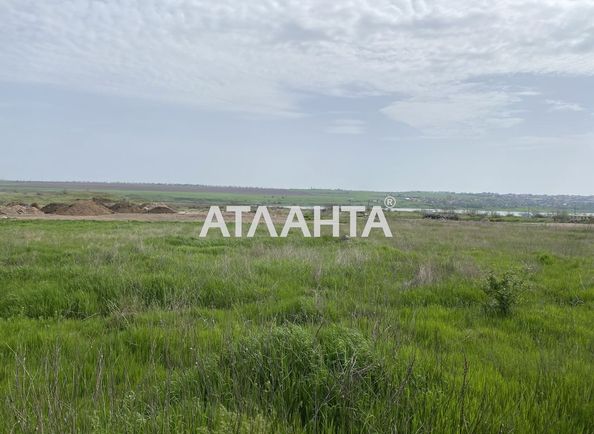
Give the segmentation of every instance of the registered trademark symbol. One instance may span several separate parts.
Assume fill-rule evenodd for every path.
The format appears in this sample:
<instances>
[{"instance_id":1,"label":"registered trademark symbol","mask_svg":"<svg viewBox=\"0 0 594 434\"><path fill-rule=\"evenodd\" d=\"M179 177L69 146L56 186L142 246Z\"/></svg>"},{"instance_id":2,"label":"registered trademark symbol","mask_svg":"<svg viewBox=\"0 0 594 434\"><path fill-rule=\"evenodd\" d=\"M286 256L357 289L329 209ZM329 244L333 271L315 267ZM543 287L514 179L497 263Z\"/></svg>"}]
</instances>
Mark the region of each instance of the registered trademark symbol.
<instances>
[{"instance_id":1,"label":"registered trademark symbol","mask_svg":"<svg viewBox=\"0 0 594 434\"><path fill-rule=\"evenodd\" d=\"M390 208L394 207L396 203L396 199L393 196L389 195L384 198L384 204L386 208Z\"/></svg>"}]
</instances>

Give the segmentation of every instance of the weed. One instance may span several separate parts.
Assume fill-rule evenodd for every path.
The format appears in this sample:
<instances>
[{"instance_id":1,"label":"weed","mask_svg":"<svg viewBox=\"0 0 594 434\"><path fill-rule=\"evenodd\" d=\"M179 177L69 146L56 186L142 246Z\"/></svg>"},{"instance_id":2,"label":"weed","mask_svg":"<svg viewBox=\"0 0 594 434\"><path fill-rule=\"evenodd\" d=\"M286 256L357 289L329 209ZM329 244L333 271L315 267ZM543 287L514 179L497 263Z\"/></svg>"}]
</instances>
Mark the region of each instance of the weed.
<instances>
[{"instance_id":1,"label":"weed","mask_svg":"<svg viewBox=\"0 0 594 434\"><path fill-rule=\"evenodd\" d=\"M509 315L512 311L513 307L517 304L524 289L525 285L523 280L514 272L505 272L499 277L493 273L489 274L486 280L486 284L483 286L483 290L489 298L487 305L488 309L504 316Z\"/></svg>"}]
</instances>

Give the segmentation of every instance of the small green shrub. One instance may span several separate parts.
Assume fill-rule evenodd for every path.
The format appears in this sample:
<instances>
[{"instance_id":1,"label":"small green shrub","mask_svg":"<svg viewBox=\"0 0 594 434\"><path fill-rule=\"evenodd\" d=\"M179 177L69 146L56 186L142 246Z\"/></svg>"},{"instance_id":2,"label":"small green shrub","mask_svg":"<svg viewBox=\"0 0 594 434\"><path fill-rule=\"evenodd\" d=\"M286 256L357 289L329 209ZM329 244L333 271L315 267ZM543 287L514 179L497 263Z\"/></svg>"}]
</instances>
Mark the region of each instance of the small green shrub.
<instances>
[{"instance_id":1,"label":"small green shrub","mask_svg":"<svg viewBox=\"0 0 594 434\"><path fill-rule=\"evenodd\" d=\"M486 283L482 288L489 298L487 305L488 310L492 311L505 316L510 314L514 306L518 303L520 296L524 289L524 282L518 275L512 272L505 272L499 277L492 273L487 277Z\"/></svg>"},{"instance_id":2,"label":"small green shrub","mask_svg":"<svg viewBox=\"0 0 594 434\"><path fill-rule=\"evenodd\" d=\"M553 264L554 260L552 256L550 254L546 253L541 253L537 255L537 259L540 264L543 265L549 265Z\"/></svg>"}]
</instances>

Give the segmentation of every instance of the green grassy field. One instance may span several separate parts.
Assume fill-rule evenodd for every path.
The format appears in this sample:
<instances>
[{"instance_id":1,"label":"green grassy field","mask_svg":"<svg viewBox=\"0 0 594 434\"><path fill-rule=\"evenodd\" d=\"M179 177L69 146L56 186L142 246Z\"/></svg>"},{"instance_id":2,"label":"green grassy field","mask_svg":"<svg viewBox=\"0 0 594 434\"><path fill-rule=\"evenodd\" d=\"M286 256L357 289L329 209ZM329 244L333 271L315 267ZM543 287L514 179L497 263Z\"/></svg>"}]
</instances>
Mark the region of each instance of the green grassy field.
<instances>
[{"instance_id":1,"label":"green grassy field","mask_svg":"<svg viewBox=\"0 0 594 434\"><path fill-rule=\"evenodd\" d=\"M468 193L413 191L387 192L332 189L270 189L164 184L128 184L56 182L21 182L0 180L0 205L11 202L37 203L43 205L52 202L71 202L78 199L88 199L99 197L114 200L126 200L134 202L147 202L156 201L165 202L181 208L220 204L227 205L297 205L301 206L366 205L382 204L387 194L392 195L396 202L393 206L397 208L431 209L496 210L531 212L574 213L586 212L594 213L594 196L582 196L560 195L554 196L522 194Z\"/></svg>"},{"instance_id":2,"label":"green grassy field","mask_svg":"<svg viewBox=\"0 0 594 434\"><path fill-rule=\"evenodd\" d=\"M109 184L87 188L82 184L70 184L66 183L61 187L22 183L5 181L0 181L0 203L18 202L46 204L52 202L71 202L78 199L90 199L94 197L99 197L115 200L126 200L136 202L149 202L153 201L164 202L180 207L191 207L217 204L232 205L238 204L245 205L263 204L268 205L299 205L306 206L336 204L357 204L382 203L386 193L376 192L314 189L308 190L280 190L276 194L256 189L229 188L205 187L206 191L192 191L184 190L182 185L178 190L170 186L163 186L147 185L140 187L133 184L127 184L121 185L116 188L108 188Z\"/></svg>"},{"instance_id":3,"label":"green grassy field","mask_svg":"<svg viewBox=\"0 0 594 434\"><path fill-rule=\"evenodd\" d=\"M349 193L333 193L329 191L319 191L311 194L275 195L229 192L179 192L148 190L144 191L130 190L94 190L90 191L68 190L54 190L50 189L42 192L21 190L0 192L0 198L5 203L13 201L35 202L42 204L53 202L71 202L78 199L90 199L96 197L118 200L126 200L139 203L156 201L169 203L179 207L189 207L216 204L234 205L239 204L253 205L257 204L272 205L301 205L306 206L336 204L354 204L381 203L386 194L376 193L355 192Z\"/></svg>"},{"instance_id":4,"label":"green grassy field","mask_svg":"<svg viewBox=\"0 0 594 434\"><path fill-rule=\"evenodd\" d=\"M165 222L20 221L0 219L0 432L246 432L346 432L593 433L594 397L594 232L591 226L437 221L392 219L393 239L379 238L342 240L330 238L244 239L198 238L199 223ZM503 316L486 309L487 295L481 290L488 272L502 273L513 269L525 282L525 291L510 315Z\"/></svg>"}]
</instances>

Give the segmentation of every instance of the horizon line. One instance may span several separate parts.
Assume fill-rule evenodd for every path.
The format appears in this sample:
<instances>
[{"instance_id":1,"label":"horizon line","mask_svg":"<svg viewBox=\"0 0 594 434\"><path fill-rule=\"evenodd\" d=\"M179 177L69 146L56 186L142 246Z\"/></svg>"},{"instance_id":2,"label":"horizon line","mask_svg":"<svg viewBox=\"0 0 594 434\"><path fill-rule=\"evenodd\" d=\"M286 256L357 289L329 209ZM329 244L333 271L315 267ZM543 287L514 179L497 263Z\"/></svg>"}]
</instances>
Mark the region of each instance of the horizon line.
<instances>
[{"instance_id":1,"label":"horizon line","mask_svg":"<svg viewBox=\"0 0 594 434\"><path fill-rule=\"evenodd\" d=\"M14 183L77 184L84 184L121 185L148 186L153 185L157 186L180 187L198 187L219 189L228 188L263 190L271 190L280 192L285 191L331 191L354 192L390 194L405 193L446 193L451 194L474 195L486 194L504 196L510 195L515 196L542 196L553 197L566 196L590 198L594 197L594 194L574 194L568 193L558 194L536 193L520 193L485 191L478 192L464 191L436 190L377 190L355 189L323 187L282 187L254 186L211 184L205 184L170 182L127 181L93 181L87 180L83 181L77 180L18 180L0 179L0 183Z\"/></svg>"}]
</instances>

